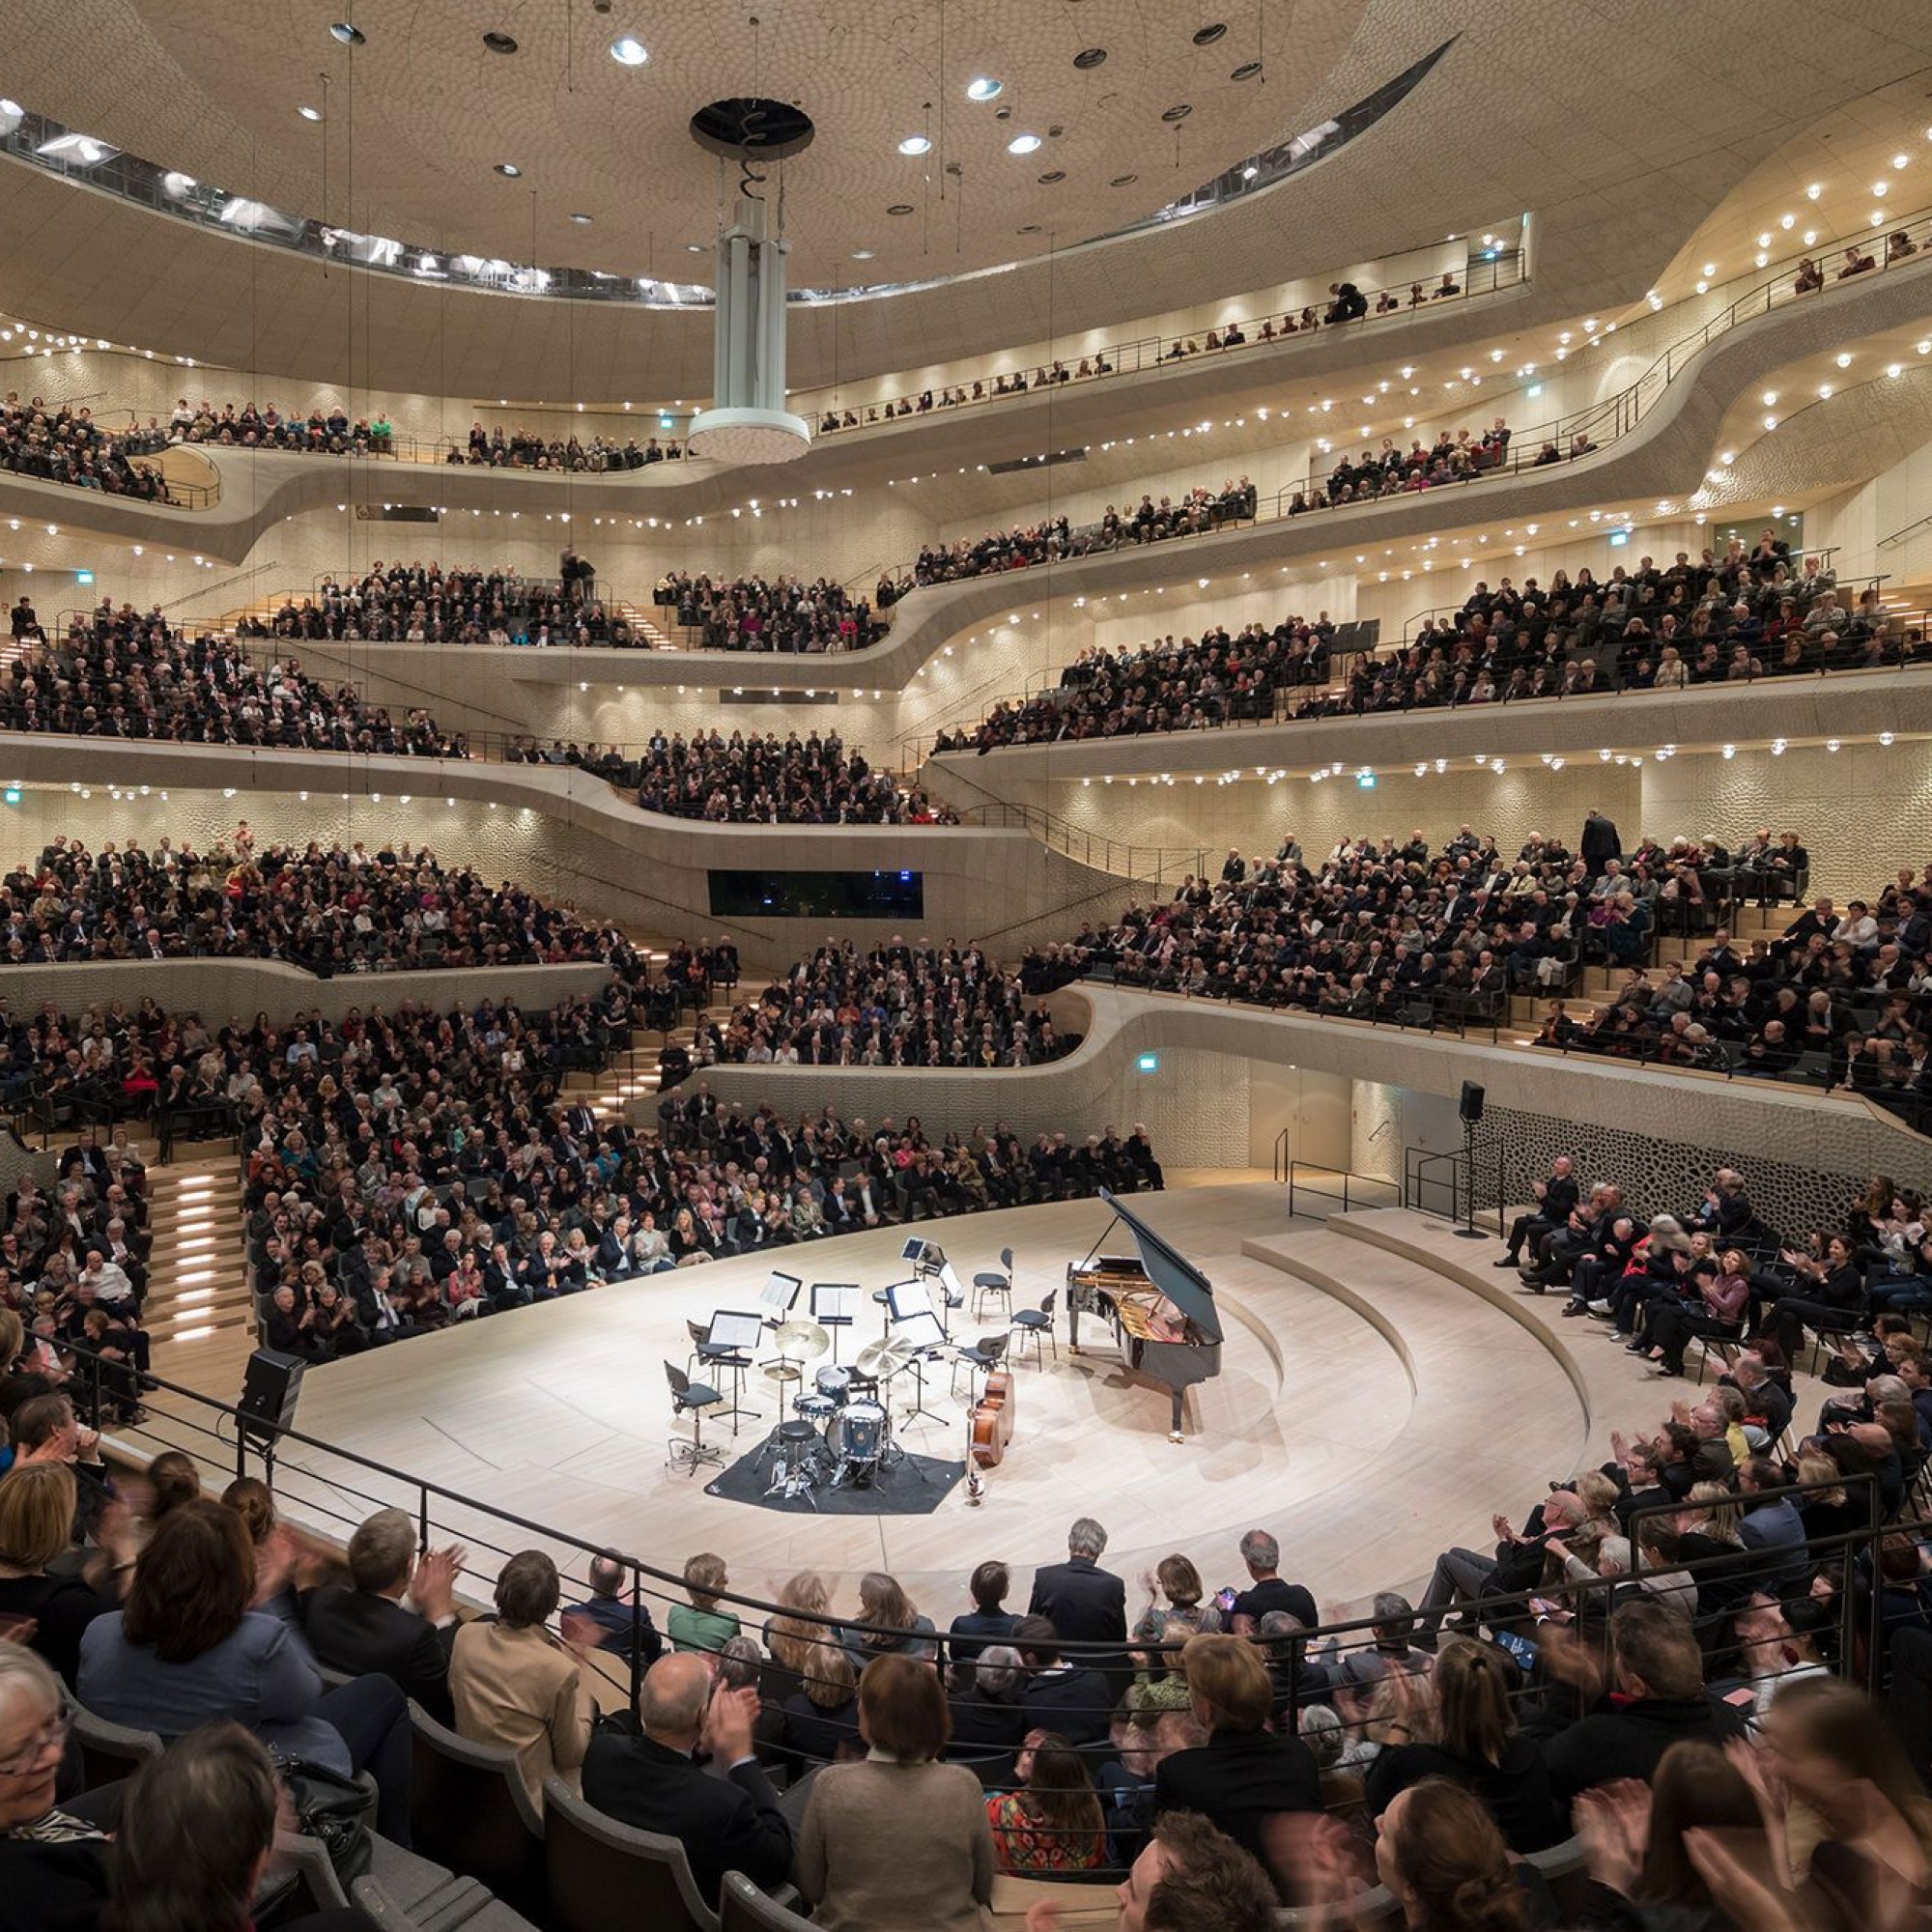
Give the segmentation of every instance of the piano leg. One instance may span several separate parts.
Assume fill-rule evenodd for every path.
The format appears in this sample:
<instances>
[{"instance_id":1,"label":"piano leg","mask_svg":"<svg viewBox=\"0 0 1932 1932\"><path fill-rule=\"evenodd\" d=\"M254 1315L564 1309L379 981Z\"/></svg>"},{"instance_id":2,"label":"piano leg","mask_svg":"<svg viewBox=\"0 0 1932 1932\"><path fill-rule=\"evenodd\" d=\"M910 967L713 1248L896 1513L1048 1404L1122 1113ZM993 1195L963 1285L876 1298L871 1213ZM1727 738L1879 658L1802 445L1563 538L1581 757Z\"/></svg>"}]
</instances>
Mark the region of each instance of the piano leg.
<instances>
[{"instance_id":1,"label":"piano leg","mask_svg":"<svg viewBox=\"0 0 1932 1932\"><path fill-rule=\"evenodd\" d=\"M1172 1406L1169 1440L1178 1444L1185 1441L1182 1427L1183 1389L1177 1385L1170 1388Z\"/></svg>"}]
</instances>

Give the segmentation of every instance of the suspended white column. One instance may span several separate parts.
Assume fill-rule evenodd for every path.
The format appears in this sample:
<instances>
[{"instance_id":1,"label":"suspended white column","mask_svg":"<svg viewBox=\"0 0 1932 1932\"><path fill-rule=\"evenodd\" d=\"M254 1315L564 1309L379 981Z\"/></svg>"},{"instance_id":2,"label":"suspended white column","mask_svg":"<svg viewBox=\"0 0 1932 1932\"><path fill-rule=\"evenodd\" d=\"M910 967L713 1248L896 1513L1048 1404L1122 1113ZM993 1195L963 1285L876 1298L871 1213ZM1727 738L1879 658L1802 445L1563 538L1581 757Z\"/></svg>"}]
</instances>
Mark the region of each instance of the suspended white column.
<instances>
[{"instance_id":1,"label":"suspended white column","mask_svg":"<svg viewBox=\"0 0 1932 1932\"><path fill-rule=\"evenodd\" d=\"M758 199L739 198L730 224L719 235L717 248L713 405L693 417L687 443L693 455L741 465L769 465L796 460L810 446L808 422L786 410L786 242L766 234L766 205Z\"/></svg>"}]
</instances>

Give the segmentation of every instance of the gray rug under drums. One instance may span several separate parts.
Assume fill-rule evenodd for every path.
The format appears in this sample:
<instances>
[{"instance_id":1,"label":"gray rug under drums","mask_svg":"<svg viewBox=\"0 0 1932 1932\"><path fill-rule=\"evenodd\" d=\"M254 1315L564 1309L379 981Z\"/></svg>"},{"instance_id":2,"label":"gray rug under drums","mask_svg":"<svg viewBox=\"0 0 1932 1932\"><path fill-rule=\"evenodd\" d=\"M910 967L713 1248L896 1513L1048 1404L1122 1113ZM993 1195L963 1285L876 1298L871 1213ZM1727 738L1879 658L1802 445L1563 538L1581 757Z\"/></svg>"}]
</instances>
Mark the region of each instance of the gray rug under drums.
<instances>
[{"instance_id":1,"label":"gray rug under drums","mask_svg":"<svg viewBox=\"0 0 1932 1932\"><path fill-rule=\"evenodd\" d=\"M909 1453L890 1467L876 1470L868 1487L843 1486L835 1488L826 1480L809 1493L788 1497L781 1492L766 1494L769 1480L763 1442L726 1467L704 1488L707 1495L793 1515L852 1516L916 1515L932 1514L961 1481L967 1468L963 1460L941 1460Z\"/></svg>"}]
</instances>

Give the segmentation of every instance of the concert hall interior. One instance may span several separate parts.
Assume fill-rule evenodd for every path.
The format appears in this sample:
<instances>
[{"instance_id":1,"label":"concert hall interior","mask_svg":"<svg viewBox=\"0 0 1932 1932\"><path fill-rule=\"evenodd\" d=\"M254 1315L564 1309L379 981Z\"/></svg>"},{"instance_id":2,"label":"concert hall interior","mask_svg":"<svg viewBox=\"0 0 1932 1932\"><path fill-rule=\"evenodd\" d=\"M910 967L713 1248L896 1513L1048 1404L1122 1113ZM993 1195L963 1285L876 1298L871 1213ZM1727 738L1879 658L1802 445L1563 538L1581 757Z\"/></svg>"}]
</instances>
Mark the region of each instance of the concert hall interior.
<instances>
[{"instance_id":1,"label":"concert hall interior","mask_svg":"<svg viewBox=\"0 0 1932 1932\"><path fill-rule=\"evenodd\" d=\"M1179 15L1107 0L747 7L614 0L10 0L0 21L0 1932L603 1930L641 1912L674 1932L1260 1932L1260 1927L1904 1926L1925 1921L1932 1868L1932 14L1911 0L1531 8L1522 0L1250 0Z\"/></svg>"}]
</instances>

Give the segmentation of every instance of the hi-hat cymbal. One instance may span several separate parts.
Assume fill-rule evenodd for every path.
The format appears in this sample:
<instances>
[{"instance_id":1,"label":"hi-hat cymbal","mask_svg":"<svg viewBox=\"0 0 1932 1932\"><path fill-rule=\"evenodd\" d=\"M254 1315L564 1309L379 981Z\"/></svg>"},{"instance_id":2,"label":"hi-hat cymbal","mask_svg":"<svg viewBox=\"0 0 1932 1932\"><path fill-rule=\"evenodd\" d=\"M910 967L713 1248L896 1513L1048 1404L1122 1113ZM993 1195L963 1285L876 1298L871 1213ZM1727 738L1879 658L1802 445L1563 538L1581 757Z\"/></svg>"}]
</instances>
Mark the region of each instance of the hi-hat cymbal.
<instances>
[{"instance_id":1,"label":"hi-hat cymbal","mask_svg":"<svg viewBox=\"0 0 1932 1932\"><path fill-rule=\"evenodd\" d=\"M828 1351L830 1346L829 1331L815 1321L795 1317L779 1325L775 1332L775 1339L781 1353L795 1360L810 1362Z\"/></svg>"},{"instance_id":2,"label":"hi-hat cymbal","mask_svg":"<svg viewBox=\"0 0 1932 1932\"><path fill-rule=\"evenodd\" d=\"M861 1375L867 1378L882 1378L896 1373L907 1365L914 1351L899 1339L895 1337L866 1345L859 1353L856 1366Z\"/></svg>"},{"instance_id":3,"label":"hi-hat cymbal","mask_svg":"<svg viewBox=\"0 0 1932 1932\"><path fill-rule=\"evenodd\" d=\"M769 1383L784 1386L800 1382L803 1378L804 1371L795 1362L780 1359L763 1366L760 1372L762 1378Z\"/></svg>"}]
</instances>

